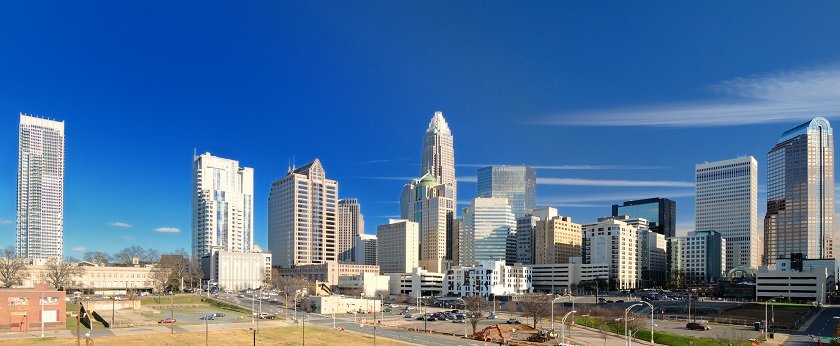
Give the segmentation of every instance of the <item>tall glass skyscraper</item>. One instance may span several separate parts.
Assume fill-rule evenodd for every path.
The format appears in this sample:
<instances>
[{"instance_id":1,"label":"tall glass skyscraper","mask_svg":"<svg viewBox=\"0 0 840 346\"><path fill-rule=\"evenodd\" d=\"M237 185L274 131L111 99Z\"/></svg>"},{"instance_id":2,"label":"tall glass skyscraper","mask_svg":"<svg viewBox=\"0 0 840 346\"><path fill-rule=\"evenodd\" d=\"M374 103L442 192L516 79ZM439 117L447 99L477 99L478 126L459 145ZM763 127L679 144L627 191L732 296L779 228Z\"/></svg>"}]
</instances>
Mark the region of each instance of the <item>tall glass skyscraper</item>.
<instances>
[{"instance_id":1,"label":"tall glass skyscraper","mask_svg":"<svg viewBox=\"0 0 840 346\"><path fill-rule=\"evenodd\" d=\"M508 235L516 226L516 221L507 200L503 198L475 198L468 208L464 209L460 238L461 242L459 249L459 261L461 266L477 265L480 261L497 260L505 260Z\"/></svg>"},{"instance_id":2,"label":"tall glass skyscraper","mask_svg":"<svg viewBox=\"0 0 840 346\"><path fill-rule=\"evenodd\" d=\"M253 195L254 169L247 167L240 167L238 161L214 156L208 153L193 157L193 188L192 213L192 256L196 258L209 254L215 250L244 253L251 252L254 244L253 235L254 230Z\"/></svg>"},{"instance_id":3,"label":"tall glass skyscraper","mask_svg":"<svg viewBox=\"0 0 840 346\"><path fill-rule=\"evenodd\" d=\"M696 165L696 180L695 229L699 231L717 231L726 241L725 263L727 268L743 267L756 268L760 265L762 249L759 242L757 163L754 157L750 156L714 162L708 162Z\"/></svg>"},{"instance_id":4,"label":"tall glass skyscraper","mask_svg":"<svg viewBox=\"0 0 840 346\"><path fill-rule=\"evenodd\" d=\"M357 243L357 237L364 234L364 219L361 210L361 206L357 199L352 198L348 199L341 199L338 203L338 212L339 217L338 226L338 241L337 248L339 261L345 263L350 263L356 261L355 255Z\"/></svg>"},{"instance_id":5,"label":"tall glass skyscraper","mask_svg":"<svg viewBox=\"0 0 840 346\"><path fill-rule=\"evenodd\" d=\"M527 166L490 166L478 169L477 180L477 187L478 197L487 198L506 198L510 204L513 212L516 218L521 218L535 209L536 201L536 176L535 169Z\"/></svg>"},{"instance_id":6,"label":"tall glass skyscraper","mask_svg":"<svg viewBox=\"0 0 840 346\"><path fill-rule=\"evenodd\" d=\"M65 154L65 145L64 122L29 116L21 113L20 117L16 223L16 255L34 259L63 258L63 193Z\"/></svg>"},{"instance_id":7,"label":"tall glass skyscraper","mask_svg":"<svg viewBox=\"0 0 840 346\"><path fill-rule=\"evenodd\" d=\"M765 263L770 264L780 257L786 257L793 253L801 253L810 259L834 258L834 162L833 131L827 119L821 117L817 117L812 120L785 132L774 147L768 152L767 211L764 221L765 243Z\"/></svg>"},{"instance_id":8,"label":"tall glass skyscraper","mask_svg":"<svg viewBox=\"0 0 840 346\"><path fill-rule=\"evenodd\" d=\"M627 201L620 205L612 205L612 216L628 215L632 218L642 218L647 219L650 223L650 230L663 235L667 238L675 237L676 233L676 203L672 200L665 198L651 198L647 199Z\"/></svg>"}]
</instances>

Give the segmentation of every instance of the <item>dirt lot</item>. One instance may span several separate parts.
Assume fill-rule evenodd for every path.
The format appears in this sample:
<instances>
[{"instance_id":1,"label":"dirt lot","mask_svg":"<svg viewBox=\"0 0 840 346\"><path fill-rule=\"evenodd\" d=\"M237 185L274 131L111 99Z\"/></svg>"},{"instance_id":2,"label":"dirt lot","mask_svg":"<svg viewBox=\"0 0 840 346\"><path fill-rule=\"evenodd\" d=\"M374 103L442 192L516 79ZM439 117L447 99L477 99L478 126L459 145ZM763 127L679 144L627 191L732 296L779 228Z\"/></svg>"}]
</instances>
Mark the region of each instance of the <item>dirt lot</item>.
<instances>
[{"instance_id":1,"label":"dirt lot","mask_svg":"<svg viewBox=\"0 0 840 346\"><path fill-rule=\"evenodd\" d=\"M94 340L94 345L143 346L154 345L168 346L183 345L202 345L205 341L205 334L200 332L186 333L119 336L100 337ZM370 337L346 331L342 332L323 328L312 328L306 327L306 345L352 345L373 344ZM300 345L302 341L301 327L284 327L280 328L262 328L257 336L257 344L286 345ZM251 345L253 341L253 334L247 330L235 330L233 331L225 331L209 332L210 345ZM76 345L76 339L54 338L44 338L42 339L4 340L2 345L15 346L43 345L70 346ZM407 344L377 338L377 345L384 345L394 346Z\"/></svg>"},{"instance_id":2,"label":"dirt lot","mask_svg":"<svg viewBox=\"0 0 840 346\"><path fill-rule=\"evenodd\" d=\"M811 309L809 306L770 305L769 316L775 316L775 323L778 325L787 325L792 324ZM721 313L718 317L740 319L751 321L760 321L765 319L765 306L762 304L750 304L744 306L728 310Z\"/></svg>"}]
</instances>

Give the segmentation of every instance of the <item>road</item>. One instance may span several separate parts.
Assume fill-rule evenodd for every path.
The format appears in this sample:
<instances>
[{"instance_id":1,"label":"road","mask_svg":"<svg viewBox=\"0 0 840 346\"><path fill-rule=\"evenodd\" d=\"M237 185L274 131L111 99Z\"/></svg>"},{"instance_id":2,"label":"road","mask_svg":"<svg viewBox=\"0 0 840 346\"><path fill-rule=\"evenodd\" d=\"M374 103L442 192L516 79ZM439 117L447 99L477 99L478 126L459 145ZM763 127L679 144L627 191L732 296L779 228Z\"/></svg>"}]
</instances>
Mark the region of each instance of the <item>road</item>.
<instances>
[{"instance_id":1,"label":"road","mask_svg":"<svg viewBox=\"0 0 840 346\"><path fill-rule=\"evenodd\" d=\"M840 317L840 306L828 306L821 311L805 331L798 331L793 333L785 344L793 346L815 345L819 344L816 341L811 339L811 335L815 336L830 337L833 335L834 329L840 319L835 316Z\"/></svg>"}]
</instances>

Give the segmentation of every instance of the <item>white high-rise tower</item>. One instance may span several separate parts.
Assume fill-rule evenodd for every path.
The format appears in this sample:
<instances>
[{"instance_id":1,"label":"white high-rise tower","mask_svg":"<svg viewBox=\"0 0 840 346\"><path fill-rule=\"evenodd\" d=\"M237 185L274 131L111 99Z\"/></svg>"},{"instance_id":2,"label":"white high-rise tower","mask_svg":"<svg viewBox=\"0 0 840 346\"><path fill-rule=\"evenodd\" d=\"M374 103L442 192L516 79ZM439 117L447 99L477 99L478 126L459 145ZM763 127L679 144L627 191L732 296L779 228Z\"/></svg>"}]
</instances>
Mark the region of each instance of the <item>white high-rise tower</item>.
<instances>
[{"instance_id":1,"label":"white high-rise tower","mask_svg":"<svg viewBox=\"0 0 840 346\"><path fill-rule=\"evenodd\" d=\"M452 184L452 199L457 201L457 187L455 175L454 154L453 137L449 127L441 112L437 110L430 122L424 137L422 157L422 162L420 176L429 173L436 178L439 184Z\"/></svg>"},{"instance_id":2,"label":"white high-rise tower","mask_svg":"<svg viewBox=\"0 0 840 346\"><path fill-rule=\"evenodd\" d=\"M209 152L193 158L193 195L192 218L192 246L193 256L197 258L218 250L230 252L251 252L254 244L253 235L254 216L253 211L253 186L254 172L253 168L239 167L239 161L212 156Z\"/></svg>"},{"instance_id":3,"label":"white high-rise tower","mask_svg":"<svg viewBox=\"0 0 840 346\"><path fill-rule=\"evenodd\" d=\"M50 120L26 115L22 113L20 115L16 226L16 251L19 256L36 259L63 258L63 207L65 148L64 122Z\"/></svg>"},{"instance_id":4,"label":"white high-rise tower","mask_svg":"<svg viewBox=\"0 0 840 346\"><path fill-rule=\"evenodd\" d=\"M702 231L718 231L726 241L726 268L744 267L759 268L762 250L759 241L757 161L750 156L714 162L696 164L696 218L695 229Z\"/></svg>"},{"instance_id":5,"label":"white high-rise tower","mask_svg":"<svg viewBox=\"0 0 840 346\"><path fill-rule=\"evenodd\" d=\"M339 262L350 263L355 261L355 255L357 243L357 237L364 234L364 219L361 210L361 206L357 199L353 198L339 200L338 205L338 240L337 249Z\"/></svg>"}]
</instances>

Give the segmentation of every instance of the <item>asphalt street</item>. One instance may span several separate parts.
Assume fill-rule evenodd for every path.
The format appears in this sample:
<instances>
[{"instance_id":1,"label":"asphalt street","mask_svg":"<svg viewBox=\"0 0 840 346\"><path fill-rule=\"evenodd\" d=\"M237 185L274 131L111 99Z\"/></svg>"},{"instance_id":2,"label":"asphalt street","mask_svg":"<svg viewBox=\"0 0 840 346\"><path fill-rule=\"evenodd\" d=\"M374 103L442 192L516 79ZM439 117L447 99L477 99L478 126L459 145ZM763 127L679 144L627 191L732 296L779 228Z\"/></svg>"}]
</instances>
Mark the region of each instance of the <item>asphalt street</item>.
<instances>
[{"instance_id":1,"label":"asphalt street","mask_svg":"<svg viewBox=\"0 0 840 346\"><path fill-rule=\"evenodd\" d=\"M832 337L835 326L840 322L840 307L836 306L831 306L823 309L812 322L805 331L799 331L792 333L785 345L797 346L812 345L819 345L815 338L819 336L825 338ZM821 344L827 344L825 341Z\"/></svg>"}]
</instances>

